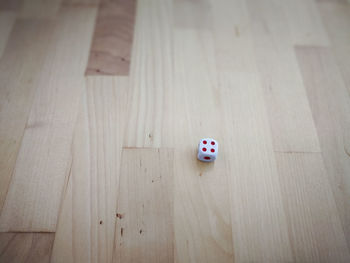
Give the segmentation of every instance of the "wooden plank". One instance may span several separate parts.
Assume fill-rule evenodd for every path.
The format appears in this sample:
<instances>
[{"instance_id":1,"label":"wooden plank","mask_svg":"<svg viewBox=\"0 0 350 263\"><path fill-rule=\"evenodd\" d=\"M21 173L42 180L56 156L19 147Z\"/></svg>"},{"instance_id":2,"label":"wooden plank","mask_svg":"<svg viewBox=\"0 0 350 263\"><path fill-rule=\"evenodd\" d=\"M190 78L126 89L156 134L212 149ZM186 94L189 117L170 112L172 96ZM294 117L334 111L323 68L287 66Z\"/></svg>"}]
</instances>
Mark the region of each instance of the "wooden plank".
<instances>
[{"instance_id":1,"label":"wooden plank","mask_svg":"<svg viewBox=\"0 0 350 263\"><path fill-rule=\"evenodd\" d=\"M49 262L54 238L54 233L0 233L0 262L13 263L19 263L23 262L30 263L30 262L37 263L42 263Z\"/></svg>"},{"instance_id":2,"label":"wooden plank","mask_svg":"<svg viewBox=\"0 0 350 263\"><path fill-rule=\"evenodd\" d=\"M1 85L0 92L0 172L0 210L2 209L11 179L22 138L33 100L39 81L40 72L43 70L45 57L47 56L48 47L52 40L52 33L54 29L54 24L50 22L43 24L36 21L28 20L18 20L15 24L2 58L0 61L0 81ZM34 37L37 41L32 41Z\"/></svg>"},{"instance_id":3,"label":"wooden plank","mask_svg":"<svg viewBox=\"0 0 350 263\"><path fill-rule=\"evenodd\" d=\"M16 16L14 12L8 11L0 11L0 36L1 34L0 43L0 59L3 55L3 53L5 49L6 45L15 22Z\"/></svg>"},{"instance_id":4,"label":"wooden plank","mask_svg":"<svg viewBox=\"0 0 350 263\"><path fill-rule=\"evenodd\" d=\"M209 0L175 0L173 5L174 15L174 27L185 29L185 28L194 29L208 29L212 28L212 8L211 4Z\"/></svg>"},{"instance_id":5,"label":"wooden plank","mask_svg":"<svg viewBox=\"0 0 350 263\"><path fill-rule=\"evenodd\" d=\"M345 4L349 1L347 0L316 0L316 3L336 3Z\"/></svg>"},{"instance_id":6,"label":"wooden plank","mask_svg":"<svg viewBox=\"0 0 350 263\"><path fill-rule=\"evenodd\" d=\"M172 76L173 72L172 67L173 60L172 45L172 0L150 0L148 1L139 1L137 7L137 19L135 27L135 33L130 76L131 82L131 90L129 98L129 103L128 124L124 142L124 146L131 147L166 147L172 145L172 131L170 128L173 122L171 115L172 110L171 106L172 94Z\"/></svg>"},{"instance_id":7,"label":"wooden plank","mask_svg":"<svg viewBox=\"0 0 350 263\"><path fill-rule=\"evenodd\" d=\"M325 166L328 172L329 181L332 187L333 193L347 241L350 249L350 180L349 176L350 172L350 160L349 156L350 150L350 98L344 83L339 69L329 48L309 47L297 47L296 52L307 91L316 126L319 136Z\"/></svg>"},{"instance_id":8,"label":"wooden plank","mask_svg":"<svg viewBox=\"0 0 350 263\"><path fill-rule=\"evenodd\" d=\"M175 154L175 177L174 216L175 238L175 254L176 262L214 262L232 262L234 255L232 236L231 218L228 185L228 171L227 171L225 154L221 149L219 159L213 164L209 164L200 163L196 158L196 150L194 140L192 140L192 146L187 139L187 143L177 147ZM221 142L223 137L214 137Z\"/></svg>"},{"instance_id":9,"label":"wooden plank","mask_svg":"<svg viewBox=\"0 0 350 263\"><path fill-rule=\"evenodd\" d=\"M173 179L173 169L174 153L172 149L160 148L161 149L141 148L128 148L123 150L122 157L121 176L118 196L117 217L115 244L114 262L174 262L174 237L173 214Z\"/></svg>"},{"instance_id":10,"label":"wooden plank","mask_svg":"<svg viewBox=\"0 0 350 263\"><path fill-rule=\"evenodd\" d=\"M125 124L128 83L128 78L102 77L88 77L87 82L87 95L83 98L72 147L73 159L69 184L63 204L59 219L51 262L111 262L113 253L115 224L116 220L117 194L119 182L119 169L121 161L122 140Z\"/></svg>"},{"instance_id":11,"label":"wooden plank","mask_svg":"<svg viewBox=\"0 0 350 263\"><path fill-rule=\"evenodd\" d=\"M279 184L276 163L274 155L262 88L257 74L234 72L219 73L220 85L224 119L221 127L225 130L224 137L225 154L227 161L227 169L229 173L229 186L231 201L231 207L232 229L235 261L240 262L292 262L292 252L287 229L287 223L283 208L281 188Z\"/></svg>"},{"instance_id":12,"label":"wooden plank","mask_svg":"<svg viewBox=\"0 0 350 263\"><path fill-rule=\"evenodd\" d=\"M319 11L315 2L315 0L295 0L291 1L285 0L280 2L283 7L283 11L286 16L290 30L293 44L298 45L311 45L326 46L330 45L327 34L324 28Z\"/></svg>"},{"instance_id":13,"label":"wooden plank","mask_svg":"<svg viewBox=\"0 0 350 263\"><path fill-rule=\"evenodd\" d=\"M92 45L91 47L89 60L86 71L86 75L129 75L130 62L136 12L136 0L118 0L116 1L102 1L100 5L96 22Z\"/></svg>"},{"instance_id":14,"label":"wooden plank","mask_svg":"<svg viewBox=\"0 0 350 263\"><path fill-rule=\"evenodd\" d=\"M85 238L78 243L73 248L74 236L76 232L80 233L80 229L85 227L86 225L90 225L89 221L82 217L74 216L80 220L81 220L79 224L73 222L73 206L72 173L70 172L65 188L64 195L63 193L62 207L60 211L60 215L58 221L57 229L55 235L50 262L56 263L57 262L90 262L90 253L86 253L90 247L90 237L89 239L90 232L83 230ZM83 254L79 253L83 250L86 252ZM79 118L77 124L79 126ZM83 235L79 235L81 239ZM80 192L80 194L86 194L81 192ZM79 215L84 213L80 212ZM87 195L87 201L89 198Z\"/></svg>"},{"instance_id":15,"label":"wooden plank","mask_svg":"<svg viewBox=\"0 0 350 263\"><path fill-rule=\"evenodd\" d=\"M105 2L109 0L61 0L63 5L80 5L78 6L85 5L100 5L98 4L102 1L106 1Z\"/></svg>"},{"instance_id":16,"label":"wooden plank","mask_svg":"<svg viewBox=\"0 0 350 263\"><path fill-rule=\"evenodd\" d=\"M0 10L11 11L17 11L21 5L21 4L23 0L0 0Z\"/></svg>"},{"instance_id":17,"label":"wooden plank","mask_svg":"<svg viewBox=\"0 0 350 263\"><path fill-rule=\"evenodd\" d=\"M55 231L65 178L68 174L70 167L70 150L80 97L84 87L84 70L87 60L87 56L97 8L85 7L63 9L57 22L53 44L50 49L37 86L37 90L23 137L12 180L0 219L0 230L5 231Z\"/></svg>"},{"instance_id":18,"label":"wooden plank","mask_svg":"<svg viewBox=\"0 0 350 263\"><path fill-rule=\"evenodd\" d=\"M252 41L251 30L251 22L249 18L245 0L211 0L211 4L213 11L213 31L215 44L216 62L216 67L218 71L228 72L232 71L237 72L252 73L256 74L256 65Z\"/></svg>"},{"instance_id":19,"label":"wooden plank","mask_svg":"<svg viewBox=\"0 0 350 263\"><path fill-rule=\"evenodd\" d=\"M326 171L324 167L322 157L320 153L276 153L279 175L283 196L284 207L287 216L289 235L293 249L294 259L295 262L350 262L350 256L336 206L333 196L331 187L329 184Z\"/></svg>"},{"instance_id":20,"label":"wooden plank","mask_svg":"<svg viewBox=\"0 0 350 263\"><path fill-rule=\"evenodd\" d=\"M43 0L23 0L23 2L19 11L19 16L22 18L43 18L47 19L54 18L58 13L61 3L62 0L49 0L51 1Z\"/></svg>"},{"instance_id":21,"label":"wooden plank","mask_svg":"<svg viewBox=\"0 0 350 263\"><path fill-rule=\"evenodd\" d=\"M182 28L174 31L174 105L176 105L174 113L175 125L172 126L174 130L175 162L175 188L174 211L176 262L233 262L233 249L228 179L229 173L226 169L225 153L221 151L219 145L219 158L215 163L207 164L199 162L196 158L197 144L201 138L210 136L216 139L221 144L224 140L222 129L218 129L221 125L223 120L220 105L221 104L217 82L217 76L215 68L215 53L212 33L202 29L198 30L186 29Z\"/></svg>"},{"instance_id":22,"label":"wooden plank","mask_svg":"<svg viewBox=\"0 0 350 263\"><path fill-rule=\"evenodd\" d=\"M174 61L175 105L182 105L176 107L175 160L175 233L177 262L277 262L290 261L292 257L283 209L272 145L261 89L259 85L254 60L249 54L253 54L249 28L245 28L247 19L243 2L220 1L217 7L213 2L214 14L214 34L201 30L176 30L174 42ZM192 143L209 134L220 142L219 157L214 164L204 165L195 160L196 148ZM238 24L239 36L231 33ZM226 59L225 55L237 54L233 59ZM222 12L231 6L234 13ZM216 64L215 57L219 51L221 55ZM230 46L225 40L235 44ZM234 16L234 23L229 19ZM259 217L259 222L253 219Z\"/></svg>"},{"instance_id":23,"label":"wooden plank","mask_svg":"<svg viewBox=\"0 0 350 263\"><path fill-rule=\"evenodd\" d=\"M255 0L247 0L251 20L255 51L255 55L262 82L274 144L274 150L284 152L320 152L320 148L305 90L294 53L293 43L283 11L280 1L276 0L269 0L268 2Z\"/></svg>"},{"instance_id":24,"label":"wooden plank","mask_svg":"<svg viewBox=\"0 0 350 263\"><path fill-rule=\"evenodd\" d=\"M332 49L335 55L336 59L341 71L344 80L349 93L350 93L350 47L349 43L350 33L350 7L349 3L329 2L325 2L318 5L321 12L324 24L327 31L331 40L332 45Z\"/></svg>"}]
</instances>

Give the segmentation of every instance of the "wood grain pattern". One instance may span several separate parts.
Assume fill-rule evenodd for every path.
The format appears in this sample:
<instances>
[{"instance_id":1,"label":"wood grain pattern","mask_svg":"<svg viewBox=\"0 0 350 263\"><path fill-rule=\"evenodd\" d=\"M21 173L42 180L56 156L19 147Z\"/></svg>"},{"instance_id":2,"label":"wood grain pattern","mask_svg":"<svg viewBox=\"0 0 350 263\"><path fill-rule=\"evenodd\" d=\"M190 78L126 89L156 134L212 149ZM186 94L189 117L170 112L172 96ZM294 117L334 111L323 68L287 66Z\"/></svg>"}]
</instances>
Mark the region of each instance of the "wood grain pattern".
<instances>
[{"instance_id":1,"label":"wood grain pattern","mask_svg":"<svg viewBox=\"0 0 350 263\"><path fill-rule=\"evenodd\" d=\"M173 6L174 14L174 25L179 28L206 29L210 29L212 24L212 8L211 4L209 0L175 0Z\"/></svg>"},{"instance_id":2,"label":"wood grain pattern","mask_svg":"<svg viewBox=\"0 0 350 263\"><path fill-rule=\"evenodd\" d=\"M231 201L232 230L235 261L240 262L292 262L292 252L287 229L287 219L283 209L283 205L281 200L282 194L278 179L277 169L273 151L272 142L264 100L262 88L257 76L249 73L226 72L220 74L221 97L223 106L225 137L224 144L226 149L227 167L229 174L229 185Z\"/></svg>"},{"instance_id":3,"label":"wood grain pattern","mask_svg":"<svg viewBox=\"0 0 350 263\"><path fill-rule=\"evenodd\" d=\"M83 75L96 12L95 8L86 7L78 9L72 8L63 9L57 24L53 44L50 49L42 72L26 126L11 183L0 219L0 230L5 231L55 231L65 178L68 174L70 167L70 147L81 93L84 87L84 80Z\"/></svg>"},{"instance_id":4,"label":"wood grain pattern","mask_svg":"<svg viewBox=\"0 0 350 263\"><path fill-rule=\"evenodd\" d=\"M196 159L196 146L200 139L209 135L217 139L221 144L224 140L224 135L221 129L217 129L223 121L220 109L220 95L218 89L217 76L215 68L215 54L212 34L205 30L193 30L180 28L175 30L174 35L174 105L183 105L174 111L175 121L174 129L175 161L175 198L174 202L175 210L174 218L175 232L176 262L229 262L233 260L233 249L230 207L230 199L228 183L229 172L227 168L225 155L219 149L220 159L213 164L208 165L200 162ZM202 109L211 109L207 111Z\"/></svg>"},{"instance_id":5,"label":"wood grain pattern","mask_svg":"<svg viewBox=\"0 0 350 263\"><path fill-rule=\"evenodd\" d=\"M20 145L34 97L39 81L40 74L43 69L45 60L49 46L52 40L52 32L54 28L54 23L49 23L41 24L37 21L30 21L18 20L15 24L13 29L3 56L0 61L0 81L1 85L0 92L0 172L0 211L3 206L11 179ZM34 37L38 41L31 41Z\"/></svg>"},{"instance_id":6,"label":"wood grain pattern","mask_svg":"<svg viewBox=\"0 0 350 263\"><path fill-rule=\"evenodd\" d=\"M118 196L117 217L115 244L114 262L174 262L174 246L173 203L174 199L173 184L173 171L174 153L172 149L153 149L127 148L123 149L120 184Z\"/></svg>"},{"instance_id":7,"label":"wood grain pattern","mask_svg":"<svg viewBox=\"0 0 350 263\"><path fill-rule=\"evenodd\" d=\"M269 126L269 121L265 106L262 88L259 79L255 59L253 46L252 31L245 1L231 1L221 0L217 6L212 0L214 12L214 32L217 60L219 99L221 121L219 125L224 132L221 141L222 148L221 152L226 160L226 170L228 175L234 259L235 262L287 262L292 261L292 252L286 227L286 219L280 199L281 195ZM268 241L264 236L268 231L269 235Z\"/></svg>"},{"instance_id":8,"label":"wood grain pattern","mask_svg":"<svg viewBox=\"0 0 350 263\"><path fill-rule=\"evenodd\" d=\"M313 47L297 47L296 52L300 66L314 118L320 141L324 162L328 173L329 181L331 185L345 234L349 248L350 242L350 198L350 160L349 156L350 144L350 98L344 83L342 76L331 51L327 48Z\"/></svg>"},{"instance_id":9,"label":"wood grain pattern","mask_svg":"<svg viewBox=\"0 0 350 263\"><path fill-rule=\"evenodd\" d=\"M253 0L247 0L250 16L253 26L252 30L253 34L255 50L255 55L262 82L274 144L274 150L284 152L320 152L320 148L309 105L306 97L306 93L295 56L289 29L281 8L280 1L270 0L268 4Z\"/></svg>"},{"instance_id":10,"label":"wood grain pattern","mask_svg":"<svg viewBox=\"0 0 350 263\"><path fill-rule=\"evenodd\" d=\"M172 35L172 1L168 0L151 0L138 2L137 19L135 27L135 36L133 48L131 70L130 74L131 82L129 101L128 124L124 141L124 146L129 147L171 147L173 137L171 128L172 118L172 106L171 102L173 89L173 81L172 76L173 72Z\"/></svg>"},{"instance_id":11,"label":"wood grain pattern","mask_svg":"<svg viewBox=\"0 0 350 263\"><path fill-rule=\"evenodd\" d=\"M42 18L46 19L55 18L59 10L61 3L62 0L49 0L51 1L43 0L21 0L23 1L20 8L19 12L19 16L22 18Z\"/></svg>"},{"instance_id":12,"label":"wood grain pattern","mask_svg":"<svg viewBox=\"0 0 350 263\"><path fill-rule=\"evenodd\" d=\"M65 0L61 0L63 5L78 5L76 6L89 5L94 6L99 5L99 4L102 0ZM102 1L107 1L109 0L104 0Z\"/></svg>"},{"instance_id":13,"label":"wood grain pattern","mask_svg":"<svg viewBox=\"0 0 350 263\"><path fill-rule=\"evenodd\" d=\"M8 11L0 11L0 36L1 34L0 43L0 59L2 56L4 51L9 37L11 32L14 25L16 16L14 12Z\"/></svg>"},{"instance_id":14,"label":"wood grain pattern","mask_svg":"<svg viewBox=\"0 0 350 263\"><path fill-rule=\"evenodd\" d=\"M284 209L286 213L288 222L288 229L294 256L293 262L349 262L350 256L348 251L344 234L336 208L334 199L324 166L321 154L317 153L276 153L277 162L284 204Z\"/></svg>"},{"instance_id":15,"label":"wood grain pattern","mask_svg":"<svg viewBox=\"0 0 350 263\"><path fill-rule=\"evenodd\" d=\"M345 4L349 1L347 0L315 0L316 3L334 3Z\"/></svg>"},{"instance_id":16,"label":"wood grain pattern","mask_svg":"<svg viewBox=\"0 0 350 263\"><path fill-rule=\"evenodd\" d=\"M250 262L280 263L285 262L350 262L350 18L350 6L345 0L215 0L0 0L0 209L0 262L98 263L103 262L201 262L205 263ZM214 137L219 143L219 157L214 163L201 163L196 157L198 140L205 137Z\"/></svg>"},{"instance_id":17,"label":"wood grain pattern","mask_svg":"<svg viewBox=\"0 0 350 263\"><path fill-rule=\"evenodd\" d=\"M50 262L50 258L54 236L54 233L0 233L0 262L13 263L46 263Z\"/></svg>"},{"instance_id":18,"label":"wood grain pattern","mask_svg":"<svg viewBox=\"0 0 350 263\"><path fill-rule=\"evenodd\" d=\"M254 53L252 47L251 24L248 13L245 0L211 0L211 4L213 12L213 32L215 44L216 62L216 67L218 71L227 72L233 71L238 72L252 73L256 74L257 73Z\"/></svg>"},{"instance_id":19,"label":"wood grain pattern","mask_svg":"<svg viewBox=\"0 0 350 263\"><path fill-rule=\"evenodd\" d=\"M330 37L332 45L331 47L335 55L338 64L342 74L344 80L349 93L350 93L350 47L349 43L350 33L350 4L348 3L328 2L330 3L323 3L319 4L319 6L322 16L325 27Z\"/></svg>"},{"instance_id":20,"label":"wood grain pattern","mask_svg":"<svg viewBox=\"0 0 350 263\"><path fill-rule=\"evenodd\" d=\"M287 18L288 23L293 44L298 45L311 45L326 46L330 45L327 34L323 25L319 11L315 2L315 0L297 0L291 1L285 0L287 1L282 1L283 5L283 11Z\"/></svg>"},{"instance_id":21,"label":"wood grain pattern","mask_svg":"<svg viewBox=\"0 0 350 263\"><path fill-rule=\"evenodd\" d=\"M89 60L86 71L86 75L129 75L130 62L136 11L136 0L119 0L115 1L105 0L100 3L91 49Z\"/></svg>"},{"instance_id":22,"label":"wood grain pattern","mask_svg":"<svg viewBox=\"0 0 350 263\"><path fill-rule=\"evenodd\" d=\"M11 11L17 11L21 5L21 4L23 0L0 0L0 10Z\"/></svg>"},{"instance_id":23,"label":"wood grain pattern","mask_svg":"<svg viewBox=\"0 0 350 263\"><path fill-rule=\"evenodd\" d=\"M119 169L121 161L122 141L125 124L126 101L128 88L128 78L110 78L90 77L87 80L87 93L83 98L73 140L72 155L73 160L69 184L64 199L59 219L51 262L111 262L113 253L115 224L116 220L117 194L119 183Z\"/></svg>"}]
</instances>

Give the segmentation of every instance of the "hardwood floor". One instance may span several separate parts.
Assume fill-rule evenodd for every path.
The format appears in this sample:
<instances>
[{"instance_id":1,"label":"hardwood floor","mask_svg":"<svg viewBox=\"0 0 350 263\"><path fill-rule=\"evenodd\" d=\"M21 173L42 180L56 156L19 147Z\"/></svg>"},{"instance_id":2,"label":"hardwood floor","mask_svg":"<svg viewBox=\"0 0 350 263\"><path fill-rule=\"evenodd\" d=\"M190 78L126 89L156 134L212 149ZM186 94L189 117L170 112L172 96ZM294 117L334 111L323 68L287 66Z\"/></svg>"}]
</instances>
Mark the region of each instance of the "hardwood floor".
<instances>
[{"instance_id":1,"label":"hardwood floor","mask_svg":"<svg viewBox=\"0 0 350 263\"><path fill-rule=\"evenodd\" d=\"M0 0L0 262L209 262L350 262L350 3L344 0L80 0ZM196 158L196 148L200 139L210 136L220 143L218 159L213 163L201 163Z\"/></svg>"}]
</instances>

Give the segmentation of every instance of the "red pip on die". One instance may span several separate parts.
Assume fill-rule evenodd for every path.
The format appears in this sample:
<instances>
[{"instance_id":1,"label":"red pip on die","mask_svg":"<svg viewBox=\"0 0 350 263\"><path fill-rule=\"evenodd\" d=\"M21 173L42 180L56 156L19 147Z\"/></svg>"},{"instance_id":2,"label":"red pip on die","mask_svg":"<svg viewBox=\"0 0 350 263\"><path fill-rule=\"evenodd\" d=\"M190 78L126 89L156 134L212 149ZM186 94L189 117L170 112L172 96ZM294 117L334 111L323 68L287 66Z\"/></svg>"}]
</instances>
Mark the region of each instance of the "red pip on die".
<instances>
[{"instance_id":1,"label":"red pip on die","mask_svg":"<svg viewBox=\"0 0 350 263\"><path fill-rule=\"evenodd\" d=\"M203 138L205 139L201 139L198 146L198 154L197 156L198 160L205 162L210 162L214 161L217 157L218 151L218 145L217 141L211 138Z\"/></svg>"}]
</instances>

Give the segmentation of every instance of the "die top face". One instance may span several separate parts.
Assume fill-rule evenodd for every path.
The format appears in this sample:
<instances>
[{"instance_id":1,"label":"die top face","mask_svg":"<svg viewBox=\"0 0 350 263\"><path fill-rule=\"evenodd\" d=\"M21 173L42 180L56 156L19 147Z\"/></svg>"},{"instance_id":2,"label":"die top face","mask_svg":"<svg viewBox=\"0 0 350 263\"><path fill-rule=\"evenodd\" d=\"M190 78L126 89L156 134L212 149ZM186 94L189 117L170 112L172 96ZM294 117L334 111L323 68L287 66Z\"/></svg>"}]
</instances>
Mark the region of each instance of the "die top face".
<instances>
[{"instance_id":1,"label":"die top face","mask_svg":"<svg viewBox=\"0 0 350 263\"><path fill-rule=\"evenodd\" d=\"M198 154L197 158L201 161L206 162L211 162L215 160L217 156L218 150L218 145L217 141L211 138L203 138L205 139L201 139L198 146Z\"/></svg>"},{"instance_id":2,"label":"die top face","mask_svg":"<svg viewBox=\"0 0 350 263\"><path fill-rule=\"evenodd\" d=\"M209 154L214 154L216 155L218 151L218 145L217 141L211 138L204 138L203 140L202 138L199 144L199 151L203 151L201 152Z\"/></svg>"}]
</instances>

